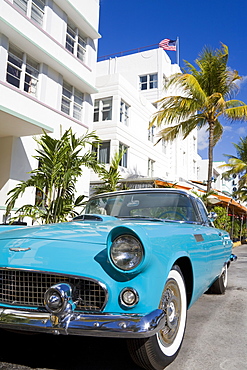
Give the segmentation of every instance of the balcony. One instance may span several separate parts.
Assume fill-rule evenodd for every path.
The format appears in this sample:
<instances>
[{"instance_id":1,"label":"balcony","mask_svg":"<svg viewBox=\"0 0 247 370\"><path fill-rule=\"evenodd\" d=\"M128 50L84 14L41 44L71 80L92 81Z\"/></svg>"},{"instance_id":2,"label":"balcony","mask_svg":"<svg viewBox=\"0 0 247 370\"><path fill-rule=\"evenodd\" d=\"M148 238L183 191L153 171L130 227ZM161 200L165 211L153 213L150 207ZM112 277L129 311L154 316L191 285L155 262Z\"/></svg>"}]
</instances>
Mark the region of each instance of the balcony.
<instances>
[{"instance_id":1,"label":"balcony","mask_svg":"<svg viewBox=\"0 0 247 370\"><path fill-rule=\"evenodd\" d=\"M4 137L11 136L18 137L43 134L43 130L49 133L53 132L53 128L47 125L51 118L50 110L46 106L42 105L35 99L31 98L17 89L10 86L6 83L0 82L0 94L1 98L0 107L0 137Z\"/></svg>"}]
</instances>

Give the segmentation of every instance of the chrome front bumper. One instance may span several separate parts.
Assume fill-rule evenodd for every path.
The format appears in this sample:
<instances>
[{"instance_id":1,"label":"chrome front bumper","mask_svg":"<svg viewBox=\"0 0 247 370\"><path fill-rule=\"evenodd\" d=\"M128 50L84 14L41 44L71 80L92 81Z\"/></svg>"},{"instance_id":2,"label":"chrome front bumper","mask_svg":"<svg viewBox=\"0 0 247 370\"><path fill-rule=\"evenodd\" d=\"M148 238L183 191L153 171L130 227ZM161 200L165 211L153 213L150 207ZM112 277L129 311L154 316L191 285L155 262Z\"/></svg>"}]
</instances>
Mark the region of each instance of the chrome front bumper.
<instances>
[{"instance_id":1,"label":"chrome front bumper","mask_svg":"<svg viewBox=\"0 0 247 370\"><path fill-rule=\"evenodd\" d=\"M71 335L107 337L118 337L133 338L148 337L153 335L159 331L165 324L165 315L162 310L157 309L146 315L134 314L111 314L107 313L97 314L88 314L72 313L62 317L55 316L51 314L31 311L4 308L0 308L0 328L12 330L39 333L45 333Z\"/></svg>"}]
</instances>

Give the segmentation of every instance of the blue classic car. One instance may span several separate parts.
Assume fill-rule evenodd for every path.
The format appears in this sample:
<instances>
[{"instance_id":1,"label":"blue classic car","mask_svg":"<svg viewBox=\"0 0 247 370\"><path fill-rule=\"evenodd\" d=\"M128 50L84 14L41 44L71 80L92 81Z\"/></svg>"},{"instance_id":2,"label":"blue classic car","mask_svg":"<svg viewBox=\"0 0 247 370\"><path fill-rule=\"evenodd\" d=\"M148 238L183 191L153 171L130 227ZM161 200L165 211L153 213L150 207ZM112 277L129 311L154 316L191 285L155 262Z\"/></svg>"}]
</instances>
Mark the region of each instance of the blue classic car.
<instances>
[{"instance_id":1,"label":"blue classic car","mask_svg":"<svg viewBox=\"0 0 247 370\"><path fill-rule=\"evenodd\" d=\"M77 217L71 222L38 226L25 227L0 233L0 328L29 332L126 338L131 356L138 365L146 369L163 369L175 359L182 344L186 323L187 309L206 291L218 294L224 294L227 283L227 269L232 259L232 243L227 232L215 228L201 200L194 195L174 189L137 189L104 194L92 197L87 204L84 214Z\"/></svg>"}]
</instances>

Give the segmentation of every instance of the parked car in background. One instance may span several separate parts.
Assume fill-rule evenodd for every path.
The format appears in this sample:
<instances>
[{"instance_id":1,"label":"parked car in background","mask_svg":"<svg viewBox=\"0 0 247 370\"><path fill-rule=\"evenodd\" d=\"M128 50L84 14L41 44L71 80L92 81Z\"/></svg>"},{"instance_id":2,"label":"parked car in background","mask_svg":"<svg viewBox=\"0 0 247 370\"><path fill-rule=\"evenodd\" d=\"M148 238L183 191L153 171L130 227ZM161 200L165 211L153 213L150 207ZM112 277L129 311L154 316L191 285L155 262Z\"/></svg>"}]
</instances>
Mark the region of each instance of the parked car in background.
<instances>
[{"instance_id":1,"label":"parked car in background","mask_svg":"<svg viewBox=\"0 0 247 370\"><path fill-rule=\"evenodd\" d=\"M0 233L0 314L0 328L29 332L126 338L131 356L138 365L146 369L162 369L169 365L177 356L183 340L186 323L187 310L206 291L223 294L227 285L227 269L232 258L232 242L225 231L214 228L203 202L195 195L174 189L138 189L102 194L91 198L86 206L85 214L78 216L71 222L21 228Z\"/></svg>"}]
</instances>

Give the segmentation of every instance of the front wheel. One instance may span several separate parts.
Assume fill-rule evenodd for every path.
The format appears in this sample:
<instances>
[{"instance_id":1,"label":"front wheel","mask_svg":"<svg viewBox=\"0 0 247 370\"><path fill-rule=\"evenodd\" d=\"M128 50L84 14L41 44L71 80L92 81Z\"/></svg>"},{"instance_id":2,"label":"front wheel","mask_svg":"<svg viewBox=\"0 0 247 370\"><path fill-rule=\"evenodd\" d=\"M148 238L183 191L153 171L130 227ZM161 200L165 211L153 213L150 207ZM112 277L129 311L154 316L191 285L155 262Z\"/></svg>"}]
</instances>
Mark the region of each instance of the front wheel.
<instances>
[{"instance_id":1,"label":"front wheel","mask_svg":"<svg viewBox=\"0 0 247 370\"><path fill-rule=\"evenodd\" d=\"M187 305L186 292L184 280L182 273L179 267L175 265L170 272L165 285L159 307L161 309L165 312L166 317L166 321L163 328L155 335L151 337L143 339L134 339L128 340L128 346L130 354L135 363L147 370L161 370L168 366L176 357L180 349L183 339L185 330L187 313Z\"/></svg>"}]
</instances>

